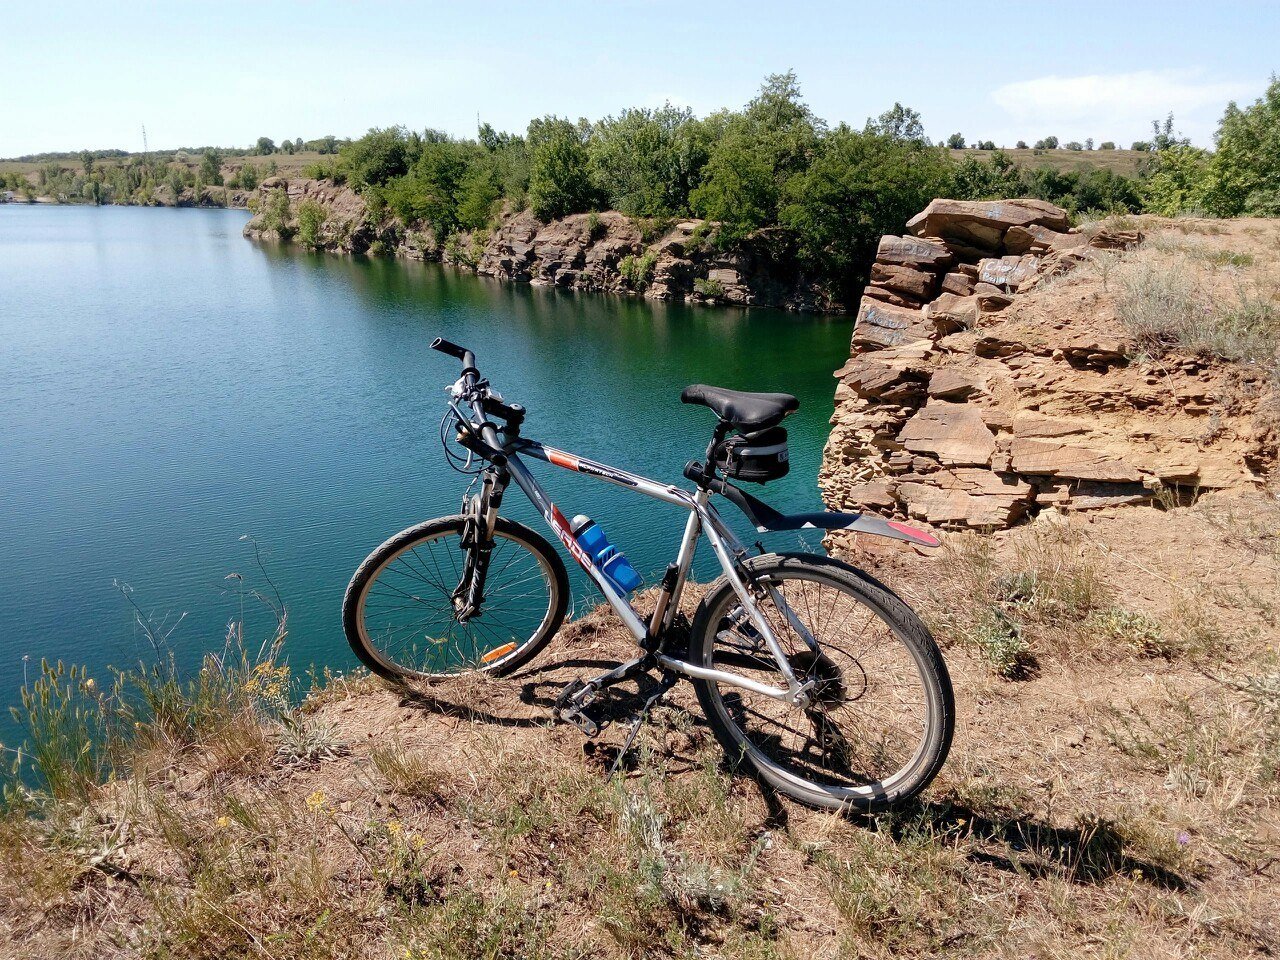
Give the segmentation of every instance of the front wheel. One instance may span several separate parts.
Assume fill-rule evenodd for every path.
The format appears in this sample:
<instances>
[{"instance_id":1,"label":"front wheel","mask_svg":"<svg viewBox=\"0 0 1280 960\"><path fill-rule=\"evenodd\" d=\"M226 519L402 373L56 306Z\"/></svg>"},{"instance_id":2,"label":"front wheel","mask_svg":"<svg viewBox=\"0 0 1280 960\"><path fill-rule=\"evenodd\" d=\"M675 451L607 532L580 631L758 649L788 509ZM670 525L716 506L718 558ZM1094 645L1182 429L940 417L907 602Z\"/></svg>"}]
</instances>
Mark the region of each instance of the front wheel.
<instances>
[{"instance_id":1,"label":"front wheel","mask_svg":"<svg viewBox=\"0 0 1280 960\"><path fill-rule=\"evenodd\" d=\"M873 578L837 560L815 555L768 555L746 562L761 611L799 683L813 682L810 704L804 709L728 682L695 680L699 702L719 742L734 762L746 761L767 784L804 803L822 808L879 811L902 803L920 792L936 776L946 758L954 727L954 696L945 663L927 628L905 603ZM777 662L729 582L714 584L696 611L688 660L780 689L787 686Z\"/></svg>"},{"instance_id":2,"label":"front wheel","mask_svg":"<svg viewBox=\"0 0 1280 960\"><path fill-rule=\"evenodd\" d=\"M466 518L460 515L431 520L400 532L377 548L358 568L347 589L343 604L344 633L358 658L375 673L390 680L439 678L470 672L507 674L531 660L558 630L567 610L569 583L564 564L548 542L528 527L498 516L480 610L472 613L459 598L471 550Z\"/></svg>"}]
</instances>

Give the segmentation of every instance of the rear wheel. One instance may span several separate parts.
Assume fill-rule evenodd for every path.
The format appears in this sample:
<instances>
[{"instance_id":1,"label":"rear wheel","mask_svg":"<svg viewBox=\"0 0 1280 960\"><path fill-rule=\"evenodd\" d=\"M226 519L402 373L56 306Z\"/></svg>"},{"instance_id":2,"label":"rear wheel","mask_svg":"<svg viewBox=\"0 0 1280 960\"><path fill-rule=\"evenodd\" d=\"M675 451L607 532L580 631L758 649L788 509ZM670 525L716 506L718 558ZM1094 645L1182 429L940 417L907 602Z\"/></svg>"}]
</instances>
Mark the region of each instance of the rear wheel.
<instances>
[{"instance_id":1,"label":"rear wheel","mask_svg":"<svg viewBox=\"0 0 1280 960\"><path fill-rule=\"evenodd\" d=\"M497 518L482 604L478 615L468 616L454 597L467 565L469 547L464 545L465 517L454 516L428 521L399 533L381 545L360 565L347 589L343 605L343 625L348 642L361 661L375 673L392 680L441 677L480 671L500 675L513 671L533 658L560 627L567 609L569 586L564 564L546 540L527 527L501 517Z\"/></svg>"},{"instance_id":2,"label":"rear wheel","mask_svg":"<svg viewBox=\"0 0 1280 960\"><path fill-rule=\"evenodd\" d=\"M867 575L833 559L815 555L765 555L745 564L763 592L756 603L786 655L792 672L801 683L812 680L811 704L805 709L726 682L694 681L700 704L716 736L733 761L745 761L770 785L805 804L832 809L882 810L910 799L932 780L946 759L954 727L954 702L949 676L937 645L917 615L894 594ZM788 686L762 635L754 628L731 584L723 581L711 588L696 613L689 655L691 663L732 673L775 688ZM796 627L797 622L817 644L814 650Z\"/></svg>"}]
</instances>

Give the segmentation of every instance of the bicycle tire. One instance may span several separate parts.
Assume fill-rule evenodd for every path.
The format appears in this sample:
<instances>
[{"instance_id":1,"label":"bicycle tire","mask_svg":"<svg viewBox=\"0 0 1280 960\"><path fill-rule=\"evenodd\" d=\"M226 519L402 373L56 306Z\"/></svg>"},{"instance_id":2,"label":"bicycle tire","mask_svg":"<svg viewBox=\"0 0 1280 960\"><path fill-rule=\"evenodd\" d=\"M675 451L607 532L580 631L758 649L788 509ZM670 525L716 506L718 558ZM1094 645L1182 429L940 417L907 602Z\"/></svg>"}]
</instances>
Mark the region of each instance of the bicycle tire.
<instances>
[{"instance_id":1,"label":"bicycle tire","mask_svg":"<svg viewBox=\"0 0 1280 960\"><path fill-rule=\"evenodd\" d=\"M397 559L413 552L414 548L453 535L460 539L466 519L459 514L429 520L399 532L375 549L358 567L344 594L342 617L346 638L356 656L374 673L388 680L434 679L476 672L501 676L518 669L536 656L562 625L567 610L570 591L567 571L559 555L544 538L526 526L503 517L497 518L494 530L495 543L505 542L534 555L545 578L548 595L546 611L528 637L514 637L507 642L516 644L509 652L488 663L478 658L468 668L445 671L415 668L398 662L371 639L367 621L367 602L378 580ZM501 633L490 633L489 640L497 639L494 650L503 645ZM434 584L434 591L448 593Z\"/></svg>"},{"instance_id":2,"label":"bicycle tire","mask_svg":"<svg viewBox=\"0 0 1280 960\"><path fill-rule=\"evenodd\" d=\"M919 744L909 762L889 778L877 777L864 783L825 783L777 760L762 745L769 737L751 738L741 721L754 711L744 705L747 694L724 682L694 680L699 703L719 743L734 764L743 761L760 779L795 800L817 808L876 812L899 806L914 797L930 783L945 763L954 731L955 714L953 690L943 656L925 625L906 603L870 575L833 558L804 554L770 554L746 560L745 566L752 578L775 584L793 580L829 585L875 616L907 653L918 672L926 712ZM738 596L723 576L709 588L695 614L688 655L691 664L715 668L718 635ZM836 684L836 675L813 654L807 654L813 677L821 665L824 685ZM849 667L839 671L838 689L846 699L857 675ZM863 692L871 690L874 681L856 658ZM825 704L818 737L833 739ZM798 717L811 715L777 701L765 701L780 710L791 709ZM741 659L721 642L721 660ZM800 677L802 651L791 666ZM837 711L854 700L847 699L832 705ZM775 685L786 685L778 671ZM777 672L777 663L770 655L767 659ZM850 747L841 730L838 739ZM789 598L785 601L802 620ZM822 656L833 649L829 643Z\"/></svg>"}]
</instances>

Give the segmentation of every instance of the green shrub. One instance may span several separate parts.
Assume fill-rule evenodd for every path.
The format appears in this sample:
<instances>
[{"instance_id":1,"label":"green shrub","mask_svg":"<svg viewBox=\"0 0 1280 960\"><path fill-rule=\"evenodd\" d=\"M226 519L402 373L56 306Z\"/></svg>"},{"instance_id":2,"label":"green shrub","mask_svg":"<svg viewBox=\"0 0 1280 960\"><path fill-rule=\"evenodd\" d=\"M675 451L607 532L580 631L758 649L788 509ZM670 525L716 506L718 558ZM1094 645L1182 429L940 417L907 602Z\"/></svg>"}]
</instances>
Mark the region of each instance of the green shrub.
<instances>
[{"instance_id":1,"label":"green shrub","mask_svg":"<svg viewBox=\"0 0 1280 960\"><path fill-rule=\"evenodd\" d=\"M639 256L629 255L620 260L618 266L619 272L629 285L637 291L643 291L652 279L657 259L657 251L649 250Z\"/></svg>"},{"instance_id":2,"label":"green shrub","mask_svg":"<svg viewBox=\"0 0 1280 960\"><path fill-rule=\"evenodd\" d=\"M306 247L317 248L322 245L321 231L326 219L326 212L324 207L315 201L306 199L298 208L298 238Z\"/></svg>"},{"instance_id":3,"label":"green shrub","mask_svg":"<svg viewBox=\"0 0 1280 960\"><path fill-rule=\"evenodd\" d=\"M724 286L717 281L703 278L697 278L694 282L694 291L698 294L709 299L715 299L722 298L725 293Z\"/></svg>"},{"instance_id":4,"label":"green shrub","mask_svg":"<svg viewBox=\"0 0 1280 960\"><path fill-rule=\"evenodd\" d=\"M271 232L275 232L282 241L287 241L291 239L295 229L291 221L292 215L290 201L287 193L281 186L272 190L266 202L262 223L264 229Z\"/></svg>"}]
</instances>

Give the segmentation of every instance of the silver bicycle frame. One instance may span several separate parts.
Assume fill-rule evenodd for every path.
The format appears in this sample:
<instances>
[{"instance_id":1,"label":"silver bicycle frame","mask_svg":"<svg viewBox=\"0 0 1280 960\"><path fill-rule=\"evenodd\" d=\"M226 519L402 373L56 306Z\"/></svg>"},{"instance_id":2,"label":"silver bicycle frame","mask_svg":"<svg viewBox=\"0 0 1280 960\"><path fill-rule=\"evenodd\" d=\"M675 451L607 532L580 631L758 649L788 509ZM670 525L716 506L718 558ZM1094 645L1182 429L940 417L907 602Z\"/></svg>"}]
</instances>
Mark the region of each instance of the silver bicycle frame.
<instances>
[{"instance_id":1,"label":"silver bicycle frame","mask_svg":"<svg viewBox=\"0 0 1280 960\"><path fill-rule=\"evenodd\" d=\"M772 686L725 671L704 667L659 652L655 658L665 668L693 678L730 684L801 707L805 706L814 681L799 683L776 636L738 572L738 558L745 550L709 501L709 493L701 488L692 493L676 486L658 482L521 437L510 444L504 466L559 539L600 590L639 643L645 642L651 631L625 596L617 591L578 542L567 520L520 459L521 453L550 464L634 490L643 495L684 508L690 512L676 557L677 577L661 627L669 626L675 615L700 536L705 534L729 583L748 614L752 626L761 635L787 683L786 688ZM796 624L796 617L774 588L769 591L790 623ZM801 628L800 635L812 647L813 639ZM496 437L485 436L486 441L497 448Z\"/></svg>"}]
</instances>

